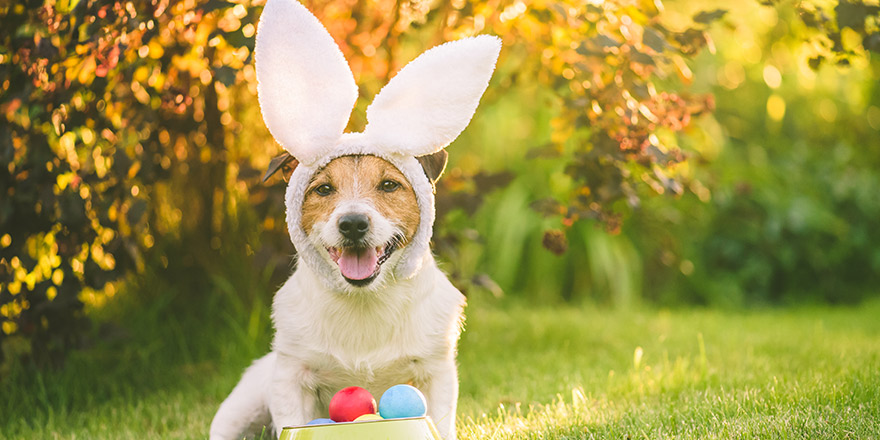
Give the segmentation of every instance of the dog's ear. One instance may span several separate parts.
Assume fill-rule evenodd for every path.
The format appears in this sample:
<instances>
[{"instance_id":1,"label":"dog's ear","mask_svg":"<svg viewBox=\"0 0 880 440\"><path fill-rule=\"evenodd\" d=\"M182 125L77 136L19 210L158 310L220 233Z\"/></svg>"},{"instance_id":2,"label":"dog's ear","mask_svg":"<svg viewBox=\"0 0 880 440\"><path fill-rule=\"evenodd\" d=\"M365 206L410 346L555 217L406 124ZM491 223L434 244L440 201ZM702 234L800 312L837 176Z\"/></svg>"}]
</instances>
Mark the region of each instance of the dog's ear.
<instances>
[{"instance_id":1,"label":"dog's ear","mask_svg":"<svg viewBox=\"0 0 880 440\"><path fill-rule=\"evenodd\" d=\"M448 152L444 149L428 155L416 157L416 158L421 165L433 187L444 171L448 160Z\"/></svg>"},{"instance_id":2,"label":"dog's ear","mask_svg":"<svg viewBox=\"0 0 880 440\"><path fill-rule=\"evenodd\" d=\"M264 183L273 175L280 170L284 169L285 182L289 176L299 163L294 157L287 152L285 152L271 159L267 170L262 179Z\"/></svg>"},{"instance_id":3,"label":"dog's ear","mask_svg":"<svg viewBox=\"0 0 880 440\"><path fill-rule=\"evenodd\" d=\"M315 16L296 0L268 0L261 15L256 37L255 64L258 83L258 98L264 121L273 136L285 150L301 162L311 163L321 157L336 145L346 126L358 95L358 89L346 60L333 39Z\"/></svg>"},{"instance_id":4,"label":"dog's ear","mask_svg":"<svg viewBox=\"0 0 880 440\"><path fill-rule=\"evenodd\" d=\"M408 64L383 88L366 111L368 123L363 134L373 143L391 153L399 153L416 157L431 154L445 147L455 139L469 123L489 82L501 47L501 40L493 36L483 35L447 43L430 49Z\"/></svg>"}]
</instances>

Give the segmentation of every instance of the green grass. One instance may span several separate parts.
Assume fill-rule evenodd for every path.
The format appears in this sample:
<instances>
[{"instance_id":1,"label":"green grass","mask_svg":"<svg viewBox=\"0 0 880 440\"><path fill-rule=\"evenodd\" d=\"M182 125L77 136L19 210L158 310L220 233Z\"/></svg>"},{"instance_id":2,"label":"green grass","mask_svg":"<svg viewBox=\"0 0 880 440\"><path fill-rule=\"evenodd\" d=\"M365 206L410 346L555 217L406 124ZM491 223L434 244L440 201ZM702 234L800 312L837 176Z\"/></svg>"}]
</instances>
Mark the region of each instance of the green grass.
<instances>
[{"instance_id":1,"label":"green grass","mask_svg":"<svg viewBox=\"0 0 880 440\"><path fill-rule=\"evenodd\" d=\"M469 307L467 328L459 349L461 384L459 432L462 439L694 438L880 438L880 300L858 306L727 312L712 310L661 310L617 311L575 306L538 306L473 300ZM0 438L83 438L94 439L159 438L205 438L214 411L250 360L267 349L269 337L265 305L244 303L225 293L235 289L217 280L216 294L204 296L202 306L183 311L174 297L159 295L120 311L104 312L105 320L115 316L117 324L96 333L94 348L74 354L61 369L48 374L17 368L2 383L0 405Z\"/></svg>"},{"instance_id":2,"label":"green grass","mask_svg":"<svg viewBox=\"0 0 880 440\"><path fill-rule=\"evenodd\" d=\"M461 435L471 438L880 438L880 302L853 308L820 308L735 312L704 310L620 312L568 308L552 309L471 310L469 322L472 327L463 342L460 357L462 365ZM469 377L468 371L482 372Z\"/></svg>"}]
</instances>

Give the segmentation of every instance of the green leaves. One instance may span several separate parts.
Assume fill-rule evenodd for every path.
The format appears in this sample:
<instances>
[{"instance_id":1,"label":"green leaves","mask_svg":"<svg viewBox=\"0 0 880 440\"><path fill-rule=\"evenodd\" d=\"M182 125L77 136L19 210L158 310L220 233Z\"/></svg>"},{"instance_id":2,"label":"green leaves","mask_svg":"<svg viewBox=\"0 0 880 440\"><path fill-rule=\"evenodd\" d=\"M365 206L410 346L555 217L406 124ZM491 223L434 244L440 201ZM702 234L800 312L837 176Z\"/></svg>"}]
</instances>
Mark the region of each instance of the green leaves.
<instances>
[{"instance_id":1,"label":"green leaves","mask_svg":"<svg viewBox=\"0 0 880 440\"><path fill-rule=\"evenodd\" d=\"M12 335L26 340L37 362L54 362L76 342L84 320L70 318L87 303L98 308L114 292L113 282L143 267L143 261L163 234L184 234L209 250L225 226L223 219L227 201L227 137L239 126L232 116L229 89L248 84L241 72L250 58L256 12L250 15L243 5L214 0L202 4L143 0L133 2L83 0L59 3L22 4L0 9L0 62L10 66L0 84L0 158L0 199L0 269L1 345ZM222 29L216 40L212 31Z\"/></svg>"},{"instance_id":2,"label":"green leaves","mask_svg":"<svg viewBox=\"0 0 880 440\"><path fill-rule=\"evenodd\" d=\"M814 4L804 2L797 5L799 18L813 33L809 38L814 48L814 54L808 58L808 65L816 71L827 61L842 66L848 66L853 58L866 56L866 52L880 53L880 6L875 3L862 0L841 0L833 7L833 14L828 10Z\"/></svg>"},{"instance_id":3,"label":"green leaves","mask_svg":"<svg viewBox=\"0 0 880 440\"><path fill-rule=\"evenodd\" d=\"M837 18L838 30L847 27L857 31L864 31L866 28L866 20L872 16L876 19L880 10L880 6L859 1L841 0L834 8Z\"/></svg>"},{"instance_id":4,"label":"green leaves","mask_svg":"<svg viewBox=\"0 0 880 440\"><path fill-rule=\"evenodd\" d=\"M590 42L602 49L606 49L614 47L618 47L622 44L619 41L607 35L601 33L596 36L590 39Z\"/></svg>"},{"instance_id":5,"label":"green leaves","mask_svg":"<svg viewBox=\"0 0 880 440\"><path fill-rule=\"evenodd\" d=\"M674 140L686 129L695 116L711 111L711 99L677 92L694 78L686 62L703 48L712 45L705 28L728 12L720 9L697 14L691 27L671 32L660 23L661 5L633 10L627 2L608 1L597 7L573 6L565 2L553 2L547 6L560 20L551 27L539 27L533 23L520 23L520 26L536 29L535 34L521 36L531 53L541 53L540 70L548 75L536 78L554 91L559 100L552 126L550 151L570 151L571 154L540 159L559 162L573 183L571 193L557 200L542 200L532 205L538 212L560 222L562 227L545 236L545 242L555 253L565 248L554 238L580 220L594 220L604 224L608 230L618 231L623 214L639 204L645 187L654 193L677 195L682 193L687 177L676 171L676 166L687 160L687 153L682 151ZM659 131L672 140L668 146L661 146L657 138ZM669 79L678 77L682 82L670 84ZM667 91L659 91L662 83Z\"/></svg>"},{"instance_id":6,"label":"green leaves","mask_svg":"<svg viewBox=\"0 0 880 440\"><path fill-rule=\"evenodd\" d=\"M694 22L704 24L709 24L725 16L728 11L723 9L717 9L710 11L703 11L695 14L693 18Z\"/></svg>"},{"instance_id":7,"label":"green leaves","mask_svg":"<svg viewBox=\"0 0 880 440\"><path fill-rule=\"evenodd\" d=\"M657 53L663 53L666 49L672 47L666 42L666 37L657 30L651 27L646 26L643 31L643 35L642 44L649 47Z\"/></svg>"}]
</instances>

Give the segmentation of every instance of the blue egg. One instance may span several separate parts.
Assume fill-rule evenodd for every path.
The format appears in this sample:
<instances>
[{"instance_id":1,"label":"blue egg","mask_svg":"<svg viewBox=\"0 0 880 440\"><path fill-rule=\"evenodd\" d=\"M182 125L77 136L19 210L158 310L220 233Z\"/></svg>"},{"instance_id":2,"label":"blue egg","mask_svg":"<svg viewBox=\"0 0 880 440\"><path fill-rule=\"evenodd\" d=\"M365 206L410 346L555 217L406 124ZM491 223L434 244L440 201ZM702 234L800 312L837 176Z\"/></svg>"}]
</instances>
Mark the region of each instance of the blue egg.
<instances>
[{"instance_id":1,"label":"blue egg","mask_svg":"<svg viewBox=\"0 0 880 440\"><path fill-rule=\"evenodd\" d=\"M335 423L334 421L328 418L317 418L307 423L307 425L316 425L331 424Z\"/></svg>"},{"instance_id":2,"label":"blue egg","mask_svg":"<svg viewBox=\"0 0 880 440\"><path fill-rule=\"evenodd\" d=\"M378 409L381 417L385 419L399 418L418 417L425 416L427 407L425 396L417 388L405 384L401 384L392 387L385 391L380 400Z\"/></svg>"}]
</instances>

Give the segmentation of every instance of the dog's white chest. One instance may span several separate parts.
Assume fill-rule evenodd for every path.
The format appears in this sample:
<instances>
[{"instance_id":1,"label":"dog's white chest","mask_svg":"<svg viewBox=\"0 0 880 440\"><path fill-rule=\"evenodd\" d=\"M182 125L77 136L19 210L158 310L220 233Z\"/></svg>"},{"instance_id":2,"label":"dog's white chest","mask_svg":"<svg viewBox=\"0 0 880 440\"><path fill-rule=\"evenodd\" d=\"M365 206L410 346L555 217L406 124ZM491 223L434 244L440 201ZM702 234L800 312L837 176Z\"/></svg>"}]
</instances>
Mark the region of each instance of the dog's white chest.
<instances>
[{"instance_id":1,"label":"dog's white chest","mask_svg":"<svg viewBox=\"0 0 880 440\"><path fill-rule=\"evenodd\" d=\"M414 368L422 358L442 349L442 340L433 340L429 336L433 329L427 328L413 321L414 316L391 317L376 311L366 316L349 316L340 320L326 321L318 323L307 332L307 337L303 342L303 361L316 373L328 378L346 376L371 382L394 371L401 373Z\"/></svg>"},{"instance_id":2,"label":"dog's white chest","mask_svg":"<svg viewBox=\"0 0 880 440\"><path fill-rule=\"evenodd\" d=\"M459 334L463 297L451 285L436 267L429 267L412 279L399 282L380 293L381 298L362 298L340 297L336 293L318 290L321 286L304 270L298 271L277 294L273 314L277 331L273 349L299 359L315 388L340 388L356 385L380 392L393 385L423 379L435 360L445 358L454 348Z\"/></svg>"},{"instance_id":3,"label":"dog's white chest","mask_svg":"<svg viewBox=\"0 0 880 440\"><path fill-rule=\"evenodd\" d=\"M394 385L402 383L414 383L425 377L424 369L420 368L420 364L424 364L424 360L405 357L399 358L381 365L364 362L353 365L340 363L338 359L325 356L305 361L310 372L309 377L314 380L315 387L321 396L329 398L334 392L346 387L356 385L367 389L378 398L382 392Z\"/></svg>"}]
</instances>

